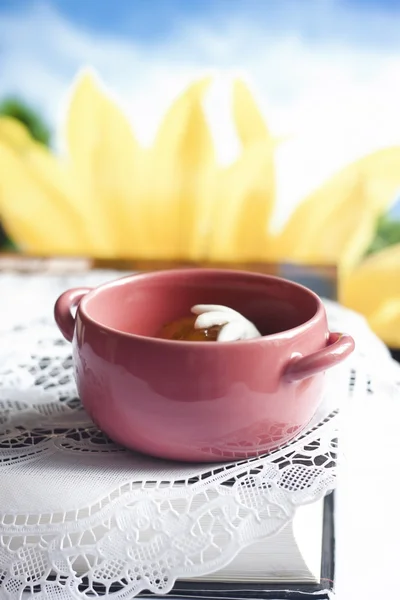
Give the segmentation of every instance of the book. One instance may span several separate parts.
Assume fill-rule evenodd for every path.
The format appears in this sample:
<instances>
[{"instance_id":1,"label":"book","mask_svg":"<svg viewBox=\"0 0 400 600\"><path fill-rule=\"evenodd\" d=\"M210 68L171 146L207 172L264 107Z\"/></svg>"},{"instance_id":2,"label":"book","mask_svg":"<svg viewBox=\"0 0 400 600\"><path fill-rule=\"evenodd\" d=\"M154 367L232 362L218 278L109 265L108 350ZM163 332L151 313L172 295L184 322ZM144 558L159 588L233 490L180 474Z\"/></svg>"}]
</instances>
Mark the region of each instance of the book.
<instances>
[{"instance_id":1,"label":"book","mask_svg":"<svg viewBox=\"0 0 400 600\"><path fill-rule=\"evenodd\" d=\"M335 546L334 523L334 494L329 494L324 500L305 506L299 507L293 520L275 535L254 544L242 550L229 565L215 573L190 580L178 581L168 596L170 600L186 598L237 600L246 599L275 600L305 600L309 598L315 600L328 600L334 597L334 554ZM156 598L155 595L143 592L140 596Z\"/></svg>"},{"instance_id":2,"label":"book","mask_svg":"<svg viewBox=\"0 0 400 600\"><path fill-rule=\"evenodd\" d=\"M323 500L315 503L299 507L292 521L285 525L282 530L270 537L245 547L229 564L217 572L198 578L197 581L256 583L272 583L291 582L315 584L320 583L321 573L323 522Z\"/></svg>"},{"instance_id":3,"label":"book","mask_svg":"<svg viewBox=\"0 0 400 600\"><path fill-rule=\"evenodd\" d=\"M167 597L170 600L213 600L308 600L329 600L333 598L334 580L334 554L335 546L334 523L334 493L317 502L299 507L292 521L285 525L278 533L243 549L228 565L216 572L194 579L177 582ZM87 567L83 563L74 565L77 571L82 573L82 590L88 589L86 579L83 575ZM166 598L145 591L138 595L142 598ZM98 588L95 583L92 590L100 597L104 597L104 588ZM123 592L123 585L113 585L110 591L114 593ZM50 575L48 579L53 580L54 576Z\"/></svg>"}]
</instances>

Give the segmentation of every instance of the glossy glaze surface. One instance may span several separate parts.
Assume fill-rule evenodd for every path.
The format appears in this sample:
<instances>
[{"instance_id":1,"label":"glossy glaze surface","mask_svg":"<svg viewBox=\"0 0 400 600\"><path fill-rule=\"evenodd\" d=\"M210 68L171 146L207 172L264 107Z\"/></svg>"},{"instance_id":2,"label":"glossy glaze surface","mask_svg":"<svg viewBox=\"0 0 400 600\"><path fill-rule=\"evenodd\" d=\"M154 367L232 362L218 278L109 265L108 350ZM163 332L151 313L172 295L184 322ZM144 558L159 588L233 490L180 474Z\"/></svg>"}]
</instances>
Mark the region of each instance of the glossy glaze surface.
<instances>
[{"instance_id":1,"label":"glossy glaze surface","mask_svg":"<svg viewBox=\"0 0 400 600\"><path fill-rule=\"evenodd\" d=\"M130 448L165 458L189 461L221 461L261 454L291 439L310 421L320 401L324 382L324 371L345 358L355 348L351 336L329 333L323 305L317 296L302 286L271 276L231 271L188 269L135 275L107 284L89 292L85 289L67 291L56 303L55 316L63 335L72 342L76 379L82 402L94 422L115 441ZM242 313L258 327L264 337L239 342L203 343L164 340L153 337L163 325L190 313L190 307L198 303L227 305ZM70 309L79 302L75 325Z\"/></svg>"}]
</instances>

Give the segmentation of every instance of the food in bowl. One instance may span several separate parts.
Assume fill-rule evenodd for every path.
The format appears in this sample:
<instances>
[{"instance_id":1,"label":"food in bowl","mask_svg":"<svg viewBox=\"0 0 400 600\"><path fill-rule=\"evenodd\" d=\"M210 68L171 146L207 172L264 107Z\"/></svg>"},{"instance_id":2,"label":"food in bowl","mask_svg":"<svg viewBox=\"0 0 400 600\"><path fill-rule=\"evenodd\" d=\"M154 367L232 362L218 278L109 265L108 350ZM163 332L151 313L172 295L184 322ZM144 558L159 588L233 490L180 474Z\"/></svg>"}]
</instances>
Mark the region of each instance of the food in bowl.
<instances>
[{"instance_id":1,"label":"food in bowl","mask_svg":"<svg viewBox=\"0 0 400 600\"><path fill-rule=\"evenodd\" d=\"M205 341L220 342L237 341L247 339L252 339L262 336L254 325L240 313L226 306L218 305L196 305L191 308L192 316L185 316L163 325L160 331L156 337L163 339L187 341Z\"/></svg>"}]
</instances>

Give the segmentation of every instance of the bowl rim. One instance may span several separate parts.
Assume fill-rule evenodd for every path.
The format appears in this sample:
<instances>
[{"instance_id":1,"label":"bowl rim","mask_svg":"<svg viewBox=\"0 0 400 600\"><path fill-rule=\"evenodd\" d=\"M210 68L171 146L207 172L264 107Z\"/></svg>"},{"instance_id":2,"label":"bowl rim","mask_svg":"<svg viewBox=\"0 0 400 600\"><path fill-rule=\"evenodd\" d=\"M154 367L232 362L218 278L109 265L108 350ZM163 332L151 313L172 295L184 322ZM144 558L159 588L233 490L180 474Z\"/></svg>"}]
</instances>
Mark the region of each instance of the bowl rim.
<instances>
[{"instance_id":1,"label":"bowl rim","mask_svg":"<svg viewBox=\"0 0 400 600\"><path fill-rule=\"evenodd\" d=\"M77 312L82 319L102 331L121 337L156 345L164 345L172 348L199 348L208 349L231 348L246 345L258 345L269 341L290 339L299 334L307 332L313 325L319 322L326 314L322 300L317 294L305 286L282 277L249 271L212 268L179 268L133 273L109 281L92 288L80 301ZM313 298L316 303L316 310L312 317L295 327L274 333L251 339L222 342L218 344L193 341L163 339L124 331L101 323L89 315L86 304L97 295L101 294L104 290L121 285L126 285L129 281L141 279L160 278L167 276L180 275L185 274L189 276L194 275L233 276L244 277L255 280L270 280L283 283L295 288ZM327 327L327 335L330 333Z\"/></svg>"}]
</instances>

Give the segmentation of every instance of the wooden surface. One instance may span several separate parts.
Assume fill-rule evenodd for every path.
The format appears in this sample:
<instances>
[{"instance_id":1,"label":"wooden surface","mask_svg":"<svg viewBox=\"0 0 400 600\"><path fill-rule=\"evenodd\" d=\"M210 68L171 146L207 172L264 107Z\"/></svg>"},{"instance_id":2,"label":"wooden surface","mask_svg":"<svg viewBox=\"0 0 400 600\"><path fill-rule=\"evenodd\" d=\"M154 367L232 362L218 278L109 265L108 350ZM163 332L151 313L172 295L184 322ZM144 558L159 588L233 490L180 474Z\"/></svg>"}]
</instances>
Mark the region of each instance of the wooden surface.
<instances>
[{"instance_id":1,"label":"wooden surface","mask_svg":"<svg viewBox=\"0 0 400 600\"><path fill-rule=\"evenodd\" d=\"M271 263L203 262L162 261L154 260L113 260L66 257L37 257L14 254L0 254L0 271L25 273L68 274L81 273L91 270L105 269L126 272L150 271L183 268L219 268L254 272L279 276L301 284L311 289L320 296L337 300L337 272L335 266L319 265L312 266L283 263Z\"/></svg>"},{"instance_id":2,"label":"wooden surface","mask_svg":"<svg viewBox=\"0 0 400 600\"><path fill-rule=\"evenodd\" d=\"M170 261L134 259L97 259L82 257L65 257L31 256L14 253L0 253L0 270L10 270L22 272L43 271L71 272L75 271L79 272L92 269L110 269L122 271L144 271L161 270L177 268L221 268L241 270L272 274L279 274L284 264L261 262L212 262L202 261L198 262L182 261ZM336 266L320 265L310 266L285 264L285 266L298 270L306 271L311 270L320 272L325 277L336 279Z\"/></svg>"}]
</instances>

